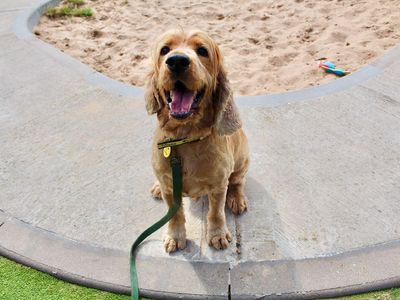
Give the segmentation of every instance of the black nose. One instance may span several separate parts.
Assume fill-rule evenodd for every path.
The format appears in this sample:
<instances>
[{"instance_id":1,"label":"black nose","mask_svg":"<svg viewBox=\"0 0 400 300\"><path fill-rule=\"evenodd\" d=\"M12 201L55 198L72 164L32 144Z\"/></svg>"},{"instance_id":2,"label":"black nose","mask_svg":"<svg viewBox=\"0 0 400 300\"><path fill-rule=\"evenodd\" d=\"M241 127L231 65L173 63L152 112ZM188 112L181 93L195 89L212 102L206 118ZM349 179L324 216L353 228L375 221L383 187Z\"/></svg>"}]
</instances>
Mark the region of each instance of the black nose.
<instances>
[{"instance_id":1,"label":"black nose","mask_svg":"<svg viewBox=\"0 0 400 300\"><path fill-rule=\"evenodd\" d=\"M179 54L175 54L171 56L166 60L166 63L171 71L172 72L176 74L178 74L184 71L189 67L190 63L190 58L185 55Z\"/></svg>"}]
</instances>

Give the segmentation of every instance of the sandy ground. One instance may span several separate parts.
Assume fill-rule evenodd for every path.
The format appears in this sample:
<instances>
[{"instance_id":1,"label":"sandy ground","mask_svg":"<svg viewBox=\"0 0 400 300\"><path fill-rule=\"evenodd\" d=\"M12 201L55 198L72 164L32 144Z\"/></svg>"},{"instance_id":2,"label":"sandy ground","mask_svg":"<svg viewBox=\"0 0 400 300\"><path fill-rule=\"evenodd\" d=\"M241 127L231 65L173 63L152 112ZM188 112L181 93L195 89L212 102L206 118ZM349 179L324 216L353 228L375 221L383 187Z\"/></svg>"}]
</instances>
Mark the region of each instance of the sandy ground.
<instances>
[{"instance_id":1,"label":"sandy ground","mask_svg":"<svg viewBox=\"0 0 400 300\"><path fill-rule=\"evenodd\" d=\"M328 75L316 66L318 61L328 59L340 67L353 71L374 60L396 44L400 39L400 0L363 1L355 0L299 0L235 1L231 0L219 1L189 1L87 0L87 5L93 9L95 15L89 19L77 18L49 19L44 16L34 31L39 37L112 78L137 86L143 86L145 77L149 67L149 50L155 37L166 30L180 26L184 28L196 28L208 32L219 44L225 57L226 66L235 94L253 95L293 90L322 84L335 79L335 75Z\"/></svg>"}]
</instances>

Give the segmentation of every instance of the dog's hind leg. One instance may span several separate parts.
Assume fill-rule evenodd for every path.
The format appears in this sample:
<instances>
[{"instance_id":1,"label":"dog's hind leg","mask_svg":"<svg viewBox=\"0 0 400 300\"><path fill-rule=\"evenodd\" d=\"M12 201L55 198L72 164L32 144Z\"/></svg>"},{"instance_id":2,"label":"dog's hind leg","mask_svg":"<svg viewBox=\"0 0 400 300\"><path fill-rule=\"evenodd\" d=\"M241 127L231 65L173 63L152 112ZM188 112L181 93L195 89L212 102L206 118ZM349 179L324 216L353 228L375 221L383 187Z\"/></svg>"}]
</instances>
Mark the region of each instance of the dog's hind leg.
<instances>
[{"instance_id":1,"label":"dog's hind leg","mask_svg":"<svg viewBox=\"0 0 400 300\"><path fill-rule=\"evenodd\" d=\"M226 203L231 210L234 214L241 214L247 210L248 205L248 201L246 196L244 192L245 182L245 176L247 172L248 166L248 162L244 162L242 166L234 171L231 175L229 179L228 192L227 190Z\"/></svg>"},{"instance_id":2,"label":"dog's hind leg","mask_svg":"<svg viewBox=\"0 0 400 300\"><path fill-rule=\"evenodd\" d=\"M158 180L156 181L155 182L150 190L150 192L153 197L153 198L161 200L162 199L161 192L160 184Z\"/></svg>"},{"instance_id":3,"label":"dog's hind leg","mask_svg":"<svg viewBox=\"0 0 400 300\"><path fill-rule=\"evenodd\" d=\"M229 231L226 224L225 209L224 211L225 204L224 200L226 196L226 189L222 187L218 190L211 191L208 193L209 205L209 209L207 217L207 232L206 237L209 245L217 249L226 249L229 245L229 243L232 239L231 233Z\"/></svg>"}]
</instances>

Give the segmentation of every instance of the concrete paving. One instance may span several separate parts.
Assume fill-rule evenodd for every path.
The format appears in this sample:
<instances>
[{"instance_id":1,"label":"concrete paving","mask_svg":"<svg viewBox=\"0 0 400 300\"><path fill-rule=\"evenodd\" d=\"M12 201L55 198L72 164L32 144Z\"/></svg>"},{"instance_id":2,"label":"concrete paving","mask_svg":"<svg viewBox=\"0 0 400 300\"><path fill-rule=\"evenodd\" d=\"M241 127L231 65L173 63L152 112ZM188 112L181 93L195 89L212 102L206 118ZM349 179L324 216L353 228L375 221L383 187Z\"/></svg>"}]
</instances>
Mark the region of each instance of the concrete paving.
<instances>
[{"instance_id":1,"label":"concrete paving","mask_svg":"<svg viewBox=\"0 0 400 300\"><path fill-rule=\"evenodd\" d=\"M194 203L184 198L189 244L184 251L170 255L163 253L160 231L156 233L139 249L138 262L140 287L143 295L158 298L212 299L297 298L328 297L400 285L400 48L396 47L376 62L344 78L320 87L281 94L237 98L246 132L249 138L252 162L246 189L250 206L246 214L237 218L227 211L228 225L235 238L228 250L220 251L211 250L205 241L204 230L207 208L207 198ZM150 158L152 136L156 118L146 116L141 90L109 79L33 36L30 32L48 1L5 0L0 6L0 254L72 282L123 293L129 293L128 250L136 236L165 213L165 205L151 198L148 191L153 181Z\"/></svg>"}]
</instances>

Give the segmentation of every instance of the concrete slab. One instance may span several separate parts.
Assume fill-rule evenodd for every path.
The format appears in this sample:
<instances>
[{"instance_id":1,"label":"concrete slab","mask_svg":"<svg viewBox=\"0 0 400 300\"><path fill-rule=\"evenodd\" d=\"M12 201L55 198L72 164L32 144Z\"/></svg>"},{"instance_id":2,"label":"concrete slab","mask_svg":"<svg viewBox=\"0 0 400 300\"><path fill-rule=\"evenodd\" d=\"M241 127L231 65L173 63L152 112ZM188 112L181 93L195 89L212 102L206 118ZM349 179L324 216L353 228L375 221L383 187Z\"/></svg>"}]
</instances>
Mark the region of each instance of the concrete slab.
<instances>
[{"instance_id":1,"label":"concrete slab","mask_svg":"<svg viewBox=\"0 0 400 300\"><path fill-rule=\"evenodd\" d=\"M238 218L227 212L228 226L235 237L229 249L220 252L210 249L205 240L207 198L195 202L184 199L189 242L187 249L172 255L164 254L161 244L161 232L156 233L140 247L138 259L140 287L143 295L163 299L205 299L304 298L327 297L400 285L400 225L399 216L400 174L400 89L398 83L400 75L400 48L397 47L376 62L348 76L324 86L282 94L237 98L250 144L252 162L246 189L250 204L249 212ZM30 31L45 7L58 1L29 1L32 7L24 9L28 2L5 1L0 6L0 43L7 46L0 48L0 248L0 254L72 282L122 293L129 293L128 255L130 246L136 236L165 213L165 204L150 198L148 190L153 181L150 163L151 143L155 120L146 115L142 98L143 90L110 79L35 38Z\"/></svg>"},{"instance_id":2,"label":"concrete slab","mask_svg":"<svg viewBox=\"0 0 400 300\"><path fill-rule=\"evenodd\" d=\"M0 4L0 12L4 12L17 11L22 9L27 8L32 5L32 1L28 0L2 0Z\"/></svg>"},{"instance_id":3,"label":"concrete slab","mask_svg":"<svg viewBox=\"0 0 400 300\"><path fill-rule=\"evenodd\" d=\"M81 243L73 240L62 238L51 232L32 227L0 211L0 253L4 253L12 259L27 264L61 279L95 288L106 289L118 293L130 293L129 266L129 257L125 252L86 243ZM228 295L227 287L228 283L229 263L208 262L192 260L184 260L177 258L170 258L157 257L140 254L137 260L137 269L140 280L140 292L150 297L164 298L207 299L226 299ZM160 269L169 272L160 280ZM160 243L156 243L153 247L162 247ZM153 243L147 241L144 245ZM172 270L174 276L169 276Z\"/></svg>"},{"instance_id":4,"label":"concrete slab","mask_svg":"<svg viewBox=\"0 0 400 300\"><path fill-rule=\"evenodd\" d=\"M388 111L392 104L360 87L356 87L342 92L315 100L270 108L257 108L245 110L246 120L252 152L258 156L253 161L250 173L251 178L255 178L267 197L273 199L268 206L264 206L264 216L268 210L273 210L274 241L281 245L288 256L297 259L338 253L342 251L398 238L400 224L397 220L400 167L399 119L394 110ZM260 218L251 216L255 212L250 210L246 216L255 226ZM251 197L253 189L249 191Z\"/></svg>"},{"instance_id":5,"label":"concrete slab","mask_svg":"<svg viewBox=\"0 0 400 300\"><path fill-rule=\"evenodd\" d=\"M4 34L6 34L12 31L12 26L13 22L18 15L20 13L17 11L3 11L5 12L0 11L0 36Z\"/></svg>"},{"instance_id":6,"label":"concrete slab","mask_svg":"<svg viewBox=\"0 0 400 300\"><path fill-rule=\"evenodd\" d=\"M398 275L400 265L400 242L396 241L376 246L372 248L365 248L319 259L288 260L255 262L251 261L240 263L231 270L231 299L317 299L340 296L350 293L359 293L368 291L372 289L383 289L400 285L400 279Z\"/></svg>"}]
</instances>

